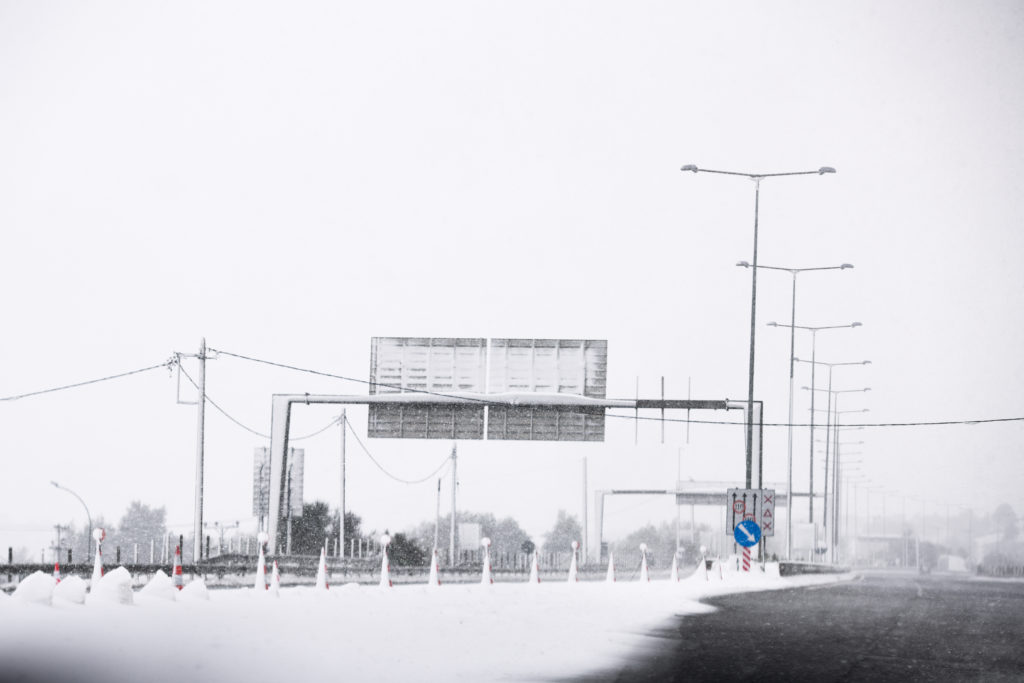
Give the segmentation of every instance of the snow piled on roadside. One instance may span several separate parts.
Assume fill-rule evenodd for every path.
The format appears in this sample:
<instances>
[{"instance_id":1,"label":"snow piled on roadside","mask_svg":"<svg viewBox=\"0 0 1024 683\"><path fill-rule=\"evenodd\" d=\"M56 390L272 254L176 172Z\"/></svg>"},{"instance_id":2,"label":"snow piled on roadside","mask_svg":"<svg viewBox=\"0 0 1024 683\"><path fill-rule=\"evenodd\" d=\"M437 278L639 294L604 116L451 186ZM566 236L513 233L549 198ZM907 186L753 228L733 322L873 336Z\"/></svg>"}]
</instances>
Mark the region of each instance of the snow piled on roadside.
<instances>
[{"instance_id":1,"label":"snow piled on roadside","mask_svg":"<svg viewBox=\"0 0 1024 683\"><path fill-rule=\"evenodd\" d=\"M207 591L201 580L193 581L172 601L165 599L124 600L124 575L110 581L103 600L88 600L85 606L60 600L45 608L38 600L0 600L0 679L105 681L111 683L144 679L158 683L283 680L298 681L349 680L398 681L521 681L569 677L611 667L650 638L646 634L673 616L711 611L697 600L719 594L785 588L836 581L838 577L810 576L781 579L762 574L747 575L726 571L722 580L705 581L702 573L680 582L564 582L395 586L391 588L345 584L321 592L308 587L281 588L280 599L269 600L249 589ZM153 593L166 593L159 578Z\"/></svg>"}]
</instances>

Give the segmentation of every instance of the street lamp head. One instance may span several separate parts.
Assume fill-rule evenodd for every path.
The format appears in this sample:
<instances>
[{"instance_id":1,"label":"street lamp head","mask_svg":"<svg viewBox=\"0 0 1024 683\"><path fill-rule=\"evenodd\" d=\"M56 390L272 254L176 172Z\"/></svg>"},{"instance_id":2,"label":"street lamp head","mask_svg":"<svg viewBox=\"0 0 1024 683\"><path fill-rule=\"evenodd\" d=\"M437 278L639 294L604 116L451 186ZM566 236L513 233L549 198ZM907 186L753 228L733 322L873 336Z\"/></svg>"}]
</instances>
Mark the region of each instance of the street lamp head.
<instances>
[{"instance_id":1,"label":"street lamp head","mask_svg":"<svg viewBox=\"0 0 1024 683\"><path fill-rule=\"evenodd\" d=\"M51 482L50 482L54 487L58 487L59 489L59 484L56 482L51 480Z\"/></svg>"},{"instance_id":2,"label":"street lamp head","mask_svg":"<svg viewBox=\"0 0 1024 683\"><path fill-rule=\"evenodd\" d=\"M819 175L830 174L836 174L836 169L832 167L826 166L822 166L818 171Z\"/></svg>"},{"instance_id":3,"label":"street lamp head","mask_svg":"<svg viewBox=\"0 0 1024 683\"><path fill-rule=\"evenodd\" d=\"M862 323L860 322L854 322L849 326L854 328L857 327L862 326Z\"/></svg>"},{"instance_id":4,"label":"street lamp head","mask_svg":"<svg viewBox=\"0 0 1024 683\"><path fill-rule=\"evenodd\" d=\"M855 267L851 264L847 263L844 263L840 265L840 269L851 269Z\"/></svg>"},{"instance_id":5,"label":"street lamp head","mask_svg":"<svg viewBox=\"0 0 1024 683\"><path fill-rule=\"evenodd\" d=\"M736 263L736 266L747 268L751 267L750 263L746 261L741 261Z\"/></svg>"},{"instance_id":6,"label":"street lamp head","mask_svg":"<svg viewBox=\"0 0 1024 683\"><path fill-rule=\"evenodd\" d=\"M780 325L775 321L771 321L767 323L767 326L771 326L776 327Z\"/></svg>"},{"instance_id":7,"label":"street lamp head","mask_svg":"<svg viewBox=\"0 0 1024 683\"><path fill-rule=\"evenodd\" d=\"M684 165L681 169L681 171L690 171L694 173L697 173L699 169L696 165L688 164L689 165Z\"/></svg>"},{"instance_id":8,"label":"street lamp head","mask_svg":"<svg viewBox=\"0 0 1024 683\"><path fill-rule=\"evenodd\" d=\"M861 363L864 365L872 364L870 360L865 360Z\"/></svg>"}]
</instances>

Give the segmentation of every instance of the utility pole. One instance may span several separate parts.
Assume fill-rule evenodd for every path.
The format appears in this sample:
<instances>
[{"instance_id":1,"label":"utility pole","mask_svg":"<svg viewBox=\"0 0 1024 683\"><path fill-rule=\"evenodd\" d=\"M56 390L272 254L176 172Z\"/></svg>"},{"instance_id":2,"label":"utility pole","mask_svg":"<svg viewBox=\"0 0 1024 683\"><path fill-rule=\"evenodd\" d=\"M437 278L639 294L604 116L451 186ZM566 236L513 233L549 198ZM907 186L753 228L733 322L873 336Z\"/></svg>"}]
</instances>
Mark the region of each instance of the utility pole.
<instances>
[{"instance_id":1,"label":"utility pole","mask_svg":"<svg viewBox=\"0 0 1024 683\"><path fill-rule=\"evenodd\" d=\"M203 504L204 441L205 413L205 379L206 343L204 337L201 341L198 357L199 361L198 380L199 394L197 404L197 437L195 487L194 532L194 547L193 554L194 562L199 562L202 558Z\"/></svg>"},{"instance_id":2,"label":"utility pole","mask_svg":"<svg viewBox=\"0 0 1024 683\"><path fill-rule=\"evenodd\" d=\"M347 424L346 411L342 407L340 418L341 431L340 440L340 454L341 472L340 505L339 544L339 556L344 558L345 538L346 490L346 438Z\"/></svg>"},{"instance_id":3,"label":"utility pole","mask_svg":"<svg viewBox=\"0 0 1024 683\"><path fill-rule=\"evenodd\" d=\"M450 566L456 565L456 503L457 481L457 446L453 443L451 456L452 464L452 482L451 505L450 537L449 541L449 562Z\"/></svg>"}]
</instances>

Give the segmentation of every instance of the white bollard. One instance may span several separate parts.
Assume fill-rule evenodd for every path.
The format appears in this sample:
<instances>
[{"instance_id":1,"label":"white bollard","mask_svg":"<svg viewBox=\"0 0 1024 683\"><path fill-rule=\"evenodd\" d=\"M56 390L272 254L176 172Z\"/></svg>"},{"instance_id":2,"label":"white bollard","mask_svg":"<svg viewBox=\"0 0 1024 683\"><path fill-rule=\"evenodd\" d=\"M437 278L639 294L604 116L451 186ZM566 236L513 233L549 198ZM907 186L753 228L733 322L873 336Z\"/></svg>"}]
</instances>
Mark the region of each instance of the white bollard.
<instances>
[{"instance_id":1,"label":"white bollard","mask_svg":"<svg viewBox=\"0 0 1024 683\"><path fill-rule=\"evenodd\" d=\"M578 583L577 551L579 547L579 542L574 540L571 544L572 550L572 554L567 582L571 583Z\"/></svg>"},{"instance_id":2,"label":"white bollard","mask_svg":"<svg viewBox=\"0 0 1024 683\"><path fill-rule=\"evenodd\" d=\"M380 587L392 587L393 585L390 576L390 566L387 552L387 548L390 543L391 539L389 535L386 534L381 537L382 553L381 578L379 583Z\"/></svg>"},{"instance_id":3,"label":"white bollard","mask_svg":"<svg viewBox=\"0 0 1024 683\"><path fill-rule=\"evenodd\" d=\"M481 583L484 585L488 585L493 584L493 579L491 574L491 570L489 548L491 544L491 540L486 537L480 540L484 550L483 573Z\"/></svg>"}]
</instances>

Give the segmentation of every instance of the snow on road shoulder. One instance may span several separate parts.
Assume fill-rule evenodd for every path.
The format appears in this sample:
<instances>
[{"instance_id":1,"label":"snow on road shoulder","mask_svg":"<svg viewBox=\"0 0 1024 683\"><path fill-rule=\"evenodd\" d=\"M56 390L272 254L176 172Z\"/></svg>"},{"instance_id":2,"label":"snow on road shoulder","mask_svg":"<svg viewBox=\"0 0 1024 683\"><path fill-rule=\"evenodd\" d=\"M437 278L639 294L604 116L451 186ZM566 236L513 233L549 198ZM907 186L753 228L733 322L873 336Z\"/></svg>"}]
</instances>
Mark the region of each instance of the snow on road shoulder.
<instances>
[{"instance_id":1,"label":"snow on road shoulder","mask_svg":"<svg viewBox=\"0 0 1024 683\"><path fill-rule=\"evenodd\" d=\"M134 604L112 601L83 605L54 600L53 606L10 599L0 604L0 678L34 680L187 681L344 680L402 681L479 680L524 681L571 676L610 667L644 644L650 632L670 617L710 611L699 599L725 593L785 588L836 581L839 577L811 576L784 579L727 573L724 581L641 582L515 583L380 587L348 584L321 591L303 587L281 589L279 599L268 600L251 588L209 592L209 601L138 600Z\"/></svg>"}]
</instances>

